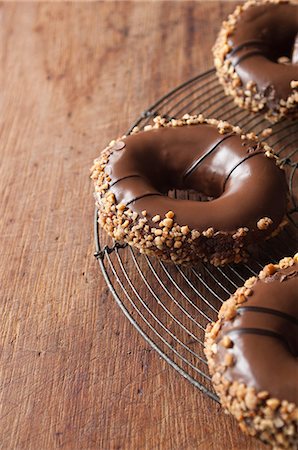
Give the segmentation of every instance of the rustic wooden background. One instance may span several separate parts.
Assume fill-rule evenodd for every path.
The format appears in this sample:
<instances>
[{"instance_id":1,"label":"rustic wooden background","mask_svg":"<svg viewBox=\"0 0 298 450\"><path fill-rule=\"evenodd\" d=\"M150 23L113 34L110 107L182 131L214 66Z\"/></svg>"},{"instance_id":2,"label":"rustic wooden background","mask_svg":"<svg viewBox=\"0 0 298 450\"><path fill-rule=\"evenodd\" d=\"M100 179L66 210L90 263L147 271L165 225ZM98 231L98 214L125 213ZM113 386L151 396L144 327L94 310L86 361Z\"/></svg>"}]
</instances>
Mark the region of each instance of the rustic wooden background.
<instances>
[{"instance_id":1,"label":"rustic wooden background","mask_svg":"<svg viewBox=\"0 0 298 450\"><path fill-rule=\"evenodd\" d=\"M0 8L1 26L1 132L0 149L1 227L0 290L1 294L0 389L0 449L121 449L137 450L141 449L260 450L265 447L242 435L233 420L224 414L219 406L201 394L155 354L126 320L110 295L93 257L93 209L92 186L88 178L92 160L110 139L122 133L139 113L157 98L176 85L212 65L211 48L222 20L235 6L235 2L206 1L202 2L121 2L78 3L3 3Z\"/></svg>"}]
</instances>

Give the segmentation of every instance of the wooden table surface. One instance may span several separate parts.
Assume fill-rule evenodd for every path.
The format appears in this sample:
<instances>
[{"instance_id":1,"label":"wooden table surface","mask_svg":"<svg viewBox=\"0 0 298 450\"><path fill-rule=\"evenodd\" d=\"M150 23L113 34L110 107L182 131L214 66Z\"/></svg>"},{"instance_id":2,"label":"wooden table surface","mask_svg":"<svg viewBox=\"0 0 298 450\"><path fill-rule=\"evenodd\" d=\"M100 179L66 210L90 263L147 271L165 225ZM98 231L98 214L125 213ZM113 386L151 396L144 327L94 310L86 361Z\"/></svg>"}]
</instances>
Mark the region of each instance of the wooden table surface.
<instances>
[{"instance_id":1,"label":"wooden table surface","mask_svg":"<svg viewBox=\"0 0 298 450\"><path fill-rule=\"evenodd\" d=\"M121 449L137 450L141 449L260 450L265 447L242 434L233 420L224 414L220 407L203 395L158 357L125 318L109 293L93 255L93 208L92 185L88 177L93 158L108 141L126 130L139 113L162 94L212 65L211 48L222 19L235 7L235 3L214 1L121 2L76 3L3 3L0 8L1 22L1 154L0 166L1 210L1 235L0 284L1 288L0 449Z\"/></svg>"}]
</instances>

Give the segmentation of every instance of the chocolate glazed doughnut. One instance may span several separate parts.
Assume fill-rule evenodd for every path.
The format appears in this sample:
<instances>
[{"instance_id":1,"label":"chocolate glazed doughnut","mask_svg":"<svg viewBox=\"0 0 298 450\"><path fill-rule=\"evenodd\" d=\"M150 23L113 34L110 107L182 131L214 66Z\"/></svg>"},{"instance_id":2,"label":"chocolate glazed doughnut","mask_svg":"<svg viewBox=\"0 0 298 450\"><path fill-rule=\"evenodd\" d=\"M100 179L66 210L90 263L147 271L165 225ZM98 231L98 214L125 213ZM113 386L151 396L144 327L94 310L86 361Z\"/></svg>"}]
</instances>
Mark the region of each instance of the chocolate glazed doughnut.
<instances>
[{"instance_id":1,"label":"chocolate glazed doughnut","mask_svg":"<svg viewBox=\"0 0 298 450\"><path fill-rule=\"evenodd\" d=\"M223 407L238 419L241 429L278 449L298 449L298 390L297 386L298 370L298 253L293 258L289 257L283 259L277 264L269 264L255 277L248 279L222 307L219 313L217 322L208 325L206 333L205 350L214 387L220 398Z\"/></svg>"},{"instance_id":2,"label":"chocolate glazed doughnut","mask_svg":"<svg viewBox=\"0 0 298 450\"><path fill-rule=\"evenodd\" d=\"M240 106L256 112L261 110L265 112L268 119L273 122L284 116L296 118L298 114L298 58L297 54L298 36L298 2L278 0L265 0L257 1L253 0L239 6L223 25L213 49L218 77L225 89L226 94L233 96L236 103Z\"/></svg>"},{"instance_id":3,"label":"chocolate glazed doughnut","mask_svg":"<svg viewBox=\"0 0 298 450\"><path fill-rule=\"evenodd\" d=\"M99 223L115 239L136 247L143 253L156 256L166 261L184 263L203 258L216 265L239 261L247 257L247 249L250 244L278 232L283 225L287 206L287 187L283 170L276 165L277 161L268 145L260 142L253 134L245 136L238 127L234 127L226 122L186 115L180 120L167 121L159 117L154 119L155 123L142 132L135 130L133 134L112 142L103 152L92 168L92 175L95 185L95 195L99 213ZM168 191L173 189L194 190L212 199L205 202L169 198Z\"/></svg>"}]
</instances>

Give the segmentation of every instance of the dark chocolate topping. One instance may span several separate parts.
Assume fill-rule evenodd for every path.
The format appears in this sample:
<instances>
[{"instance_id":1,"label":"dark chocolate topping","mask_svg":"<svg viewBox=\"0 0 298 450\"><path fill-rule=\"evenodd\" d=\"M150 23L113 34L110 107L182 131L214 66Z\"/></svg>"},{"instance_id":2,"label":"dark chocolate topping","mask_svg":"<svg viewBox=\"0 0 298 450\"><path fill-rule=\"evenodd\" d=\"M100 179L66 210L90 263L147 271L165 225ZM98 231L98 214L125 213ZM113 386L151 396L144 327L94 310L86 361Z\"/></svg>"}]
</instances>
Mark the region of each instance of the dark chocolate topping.
<instances>
[{"instance_id":1,"label":"dark chocolate topping","mask_svg":"<svg viewBox=\"0 0 298 450\"><path fill-rule=\"evenodd\" d=\"M245 86L249 81L254 81L258 87L258 91L262 93L266 97L270 96L270 100L273 104L281 98L286 100L291 93L291 89L290 85L291 81L298 79L298 67L296 58L292 57L293 49L298 30L298 6L290 3L267 3L252 6L242 12L237 21L235 29L229 38L229 44L233 50L227 56L235 67L237 72ZM292 63L286 64L277 63L278 57L287 56Z\"/></svg>"},{"instance_id":2,"label":"dark chocolate topping","mask_svg":"<svg viewBox=\"0 0 298 450\"><path fill-rule=\"evenodd\" d=\"M105 170L111 179L109 190L115 194L117 203L127 204L131 210L140 213L146 209L148 220L157 215L163 217L169 211L175 211L175 222L182 226L187 225L192 229L202 231L212 227L217 230L232 231L245 226L259 233L256 226L257 221L263 217L269 217L274 221L268 230L269 234L281 222L286 212L287 196L287 189L284 172L277 167L272 159L266 157L256 141L244 139L235 134L220 135L216 126L205 124L166 127L138 133L124 138L125 144L120 151L112 152ZM174 199L167 196L169 189L194 190L214 199L208 202Z\"/></svg>"},{"instance_id":3,"label":"dark chocolate topping","mask_svg":"<svg viewBox=\"0 0 298 450\"><path fill-rule=\"evenodd\" d=\"M276 315L292 322L297 325L298 325L298 318L295 317L285 313L281 311L270 308L257 306L242 306L237 308L238 312L249 311L257 312L262 313L274 315ZM293 272L295 275L296 276L296 272Z\"/></svg>"},{"instance_id":4,"label":"dark chocolate topping","mask_svg":"<svg viewBox=\"0 0 298 450\"><path fill-rule=\"evenodd\" d=\"M259 40L256 39L252 40L246 41L236 46L234 46L232 50L229 53L229 57L233 56L238 52L245 49L245 50L250 48L253 47L257 48L267 46L267 45L263 40L257 39Z\"/></svg>"},{"instance_id":5,"label":"dark chocolate topping","mask_svg":"<svg viewBox=\"0 0 298 450\"><path fill-rule=\"evenodd\" d=\"M207 152L202 155L198 157L198 159L194 161L191 165L185 172L183 176L184 180L188 176L196 169L197 169L199 165L203 163L206 157L207 158L213 152L214 152L221 143L225 140L229 138L234 135L231 133L227 135L222 137L222 138L220 141L216 142L216 144L210 148Z\"/></svg>"},{"instance_id":6,"label":"dark chocolate topping","mask_svg":"<svg viewBox=\"0 0 298 450\"><path fill-rule=\"evenodd\" d=\"M269 392L271 396L280 399L284 399L298 404L298 391L297 387L298 373L298 278L298 264L278 271L278 277L271 277L264 280L258 280L252 289L254 294L238 309L238 313L233 320L224 323L218 336L219 342L225 334L229 334L234 346L227 351L234 355L234 365L226 370L225 377L232 381L237 379L239 383L244 383L249 386L255 387L258 391L264 390ZM215 359L220 361L227 350L219 344Z\"/></svg>"}]
</instances>

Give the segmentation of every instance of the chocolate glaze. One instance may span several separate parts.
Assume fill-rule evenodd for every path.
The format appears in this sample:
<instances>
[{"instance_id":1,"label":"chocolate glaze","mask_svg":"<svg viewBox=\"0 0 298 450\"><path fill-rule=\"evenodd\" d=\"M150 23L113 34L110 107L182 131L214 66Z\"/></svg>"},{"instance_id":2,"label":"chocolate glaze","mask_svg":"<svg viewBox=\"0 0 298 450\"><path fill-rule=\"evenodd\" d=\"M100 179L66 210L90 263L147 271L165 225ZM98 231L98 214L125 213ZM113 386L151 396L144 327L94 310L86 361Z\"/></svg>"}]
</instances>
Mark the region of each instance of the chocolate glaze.
<instances>
[{"instance_id":1,"label":"chocolate glaze","mask_svg":"<svg viewBox=\"0 0 298 450\"><path fill-rule=\"evenodd\" d=\"M297 59L292 57L293 48L298 30L298 6L290 3L268 3L253 6L243 11L238 19L235 29L229 38L228 42L232 50L227 56L235 67L237 72L245 86L249 81L254 81L258 87L258 91L268 98L270 108L280 99L287 99L291 92L290 82L298 79L298 70ZM287 56L293 62L289 64L281 64L277 63L278 58L282 56Z\"/></svg>"},{"instance_id":2,"label":"chocolate glaze","mask_svg":"<svg viewBox=\"0 0 298 450\"><path fill-rule=\"evenodd\" d=\"M115 194L117 203L128 204L130 209L139 213L146 209L149 221L158 213L162 218L171 209L175 214L175 222L182 226L186 225L201 232L212 226L215 230L232 231L244 226L264 236L278 226L285 214L287 202L287 189L284 172L277 167L273 161L265 156L258 143L247 139L243 140L236 134L219 134L217 127L207 124L199 124L190 126L162 128L138 133L123 139L125 146L111 154L105 170L111 179L109 190ZM207 202L173 199L167 196L168 190L173 189L191 189L215 199ZM274 222L265 232L257 230L256 223L261 217L270 217Z\"/></svg>"},{"instance_id":3,"label":"chocolate glaze","mask_svg":"<svg viewBox=\"0 0 298 450\"><path fill-rule=\"evenodd\" d=\"M249 386L255 387L257 391L265 390L269 392L271 396L280 399L284 399L298 404L298 391L297 386L298 372L298 264L278 271L278 275L258 281L252 288L254 294L238 309L238 313L233 321L223 323L218 339L219 342L227 333L233 341L233 347L228 350L219 344L215 360L220 362L227 351L234 355L235 364L226 370L225 377L232 381L236 380Z\"/></svg>"}]
</instances>

